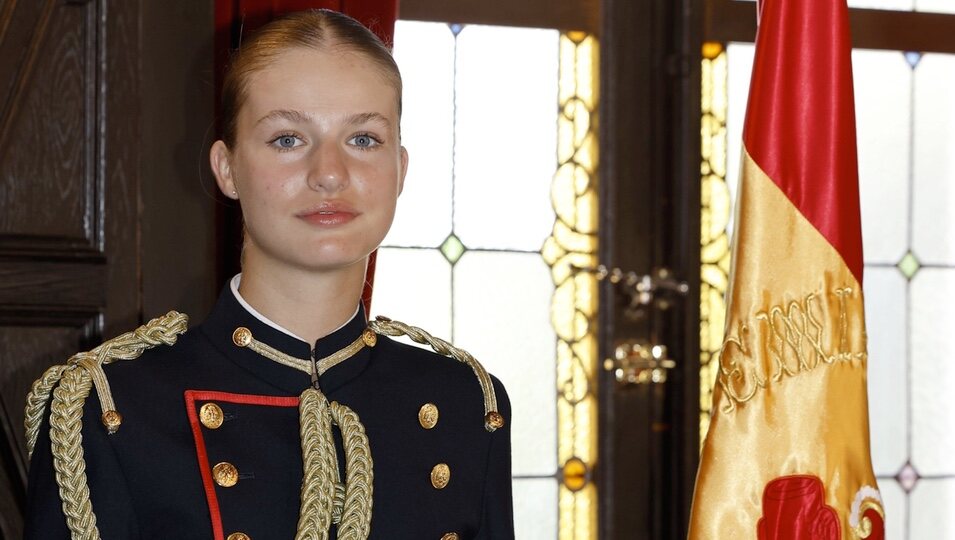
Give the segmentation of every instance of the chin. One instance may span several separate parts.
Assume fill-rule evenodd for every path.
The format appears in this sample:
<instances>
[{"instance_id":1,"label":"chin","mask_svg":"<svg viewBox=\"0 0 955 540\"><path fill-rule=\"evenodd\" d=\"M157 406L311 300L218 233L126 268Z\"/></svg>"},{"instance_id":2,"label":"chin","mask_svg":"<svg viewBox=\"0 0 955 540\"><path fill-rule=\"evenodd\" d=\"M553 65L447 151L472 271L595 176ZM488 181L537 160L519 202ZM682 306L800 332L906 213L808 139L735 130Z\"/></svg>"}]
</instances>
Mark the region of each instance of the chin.
<instances>
[{"instance_id":1,"label":"chin","mask_svg":"<svg viewBox=\"0 0 955 540\"><path fill-rule=\"evenodd\" d=\"M369 250L360 249L348 250L326 249L309 250L299 262L299 265L307 269L317 271L328 271L341 270L357 266L361 267L363 272L369 255L373 249Z\"/></svg>"}]
</instances>

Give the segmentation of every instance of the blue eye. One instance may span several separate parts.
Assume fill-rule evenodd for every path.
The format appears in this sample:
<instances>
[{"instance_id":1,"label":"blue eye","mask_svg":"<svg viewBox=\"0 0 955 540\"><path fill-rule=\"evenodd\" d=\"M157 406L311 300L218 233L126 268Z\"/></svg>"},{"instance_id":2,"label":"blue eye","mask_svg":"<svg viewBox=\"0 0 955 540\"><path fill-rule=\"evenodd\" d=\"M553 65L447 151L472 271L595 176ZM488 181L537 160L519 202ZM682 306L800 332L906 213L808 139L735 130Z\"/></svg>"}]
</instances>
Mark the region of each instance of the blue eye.
<instances>
[{"instance_id":1,"label":"blue eye","mask_svg":"<svg viewBox=\"0 0 955 540\"><path fill-rule=\"evenodd\" d=\"M349 143L363 150L373 148L381 144L381 141L371 135L366 133L362 133L354 136L349 141Z\"/></svg>"},{"instance_id":2,"label":"blue eye","mask_svg":"<svg viewBox=\"0 0 955 540\"><path fill-rule=\"evenodd\" d=\"M272 140L269 144L276 147L280 150L290 150L304 143L301 138L292 134L283 134Z\"/></svg>"}]
</instances>

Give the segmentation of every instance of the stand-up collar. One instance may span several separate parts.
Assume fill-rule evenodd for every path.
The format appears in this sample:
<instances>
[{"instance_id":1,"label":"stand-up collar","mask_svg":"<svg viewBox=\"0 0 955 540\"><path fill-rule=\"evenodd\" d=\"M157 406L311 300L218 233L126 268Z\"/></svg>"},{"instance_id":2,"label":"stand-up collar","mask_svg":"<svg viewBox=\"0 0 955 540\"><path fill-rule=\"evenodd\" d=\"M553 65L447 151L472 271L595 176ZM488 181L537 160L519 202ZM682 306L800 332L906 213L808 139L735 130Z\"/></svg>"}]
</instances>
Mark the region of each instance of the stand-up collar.
<instances>
[{"instance_id":1,"label":"stand-up collar","mask_svg":"<svg viewBox=\"0 0 955 540\"><path fill-rule=\"evenodd\" d=\"M232 335L238 327L246 327L254 339L293 357L310 361L311 345L261 320L243 307L227 283L210 315L198 328L226 358L258 378L288 394L298 395L311 384L310 374L276 363L247 348L240 347L233 343ZM370 349L366 346L352 357L325 372L319 379L321 390L327 395L349 382L363 372L370 360ZM367 324L363 308L359 307L358 312L348 323L332 333L318 340L314 345L316 359L321 359L349 345L359 337Z\"/></svg>"}]
</instances>

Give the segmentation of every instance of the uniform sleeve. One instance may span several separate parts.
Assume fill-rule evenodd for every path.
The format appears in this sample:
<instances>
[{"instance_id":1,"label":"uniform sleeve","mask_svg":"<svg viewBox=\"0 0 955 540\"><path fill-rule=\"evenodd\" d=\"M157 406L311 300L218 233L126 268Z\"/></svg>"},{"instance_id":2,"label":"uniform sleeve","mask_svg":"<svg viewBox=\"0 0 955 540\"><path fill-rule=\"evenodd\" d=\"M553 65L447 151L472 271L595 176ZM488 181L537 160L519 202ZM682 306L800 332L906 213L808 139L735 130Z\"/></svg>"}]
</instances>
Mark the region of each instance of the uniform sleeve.
<instances>
[{"instance_id":1,"label":"uniform sleeve","mask_svg":"<svg viewBox=\"0 0 955 540\"><path fill-rule=\"evenodd\" d=\"M505 419L505 425L491 434L492 438L487 465L481 527L477 535L477 540L508 540L515 539L513 513L511 466L511 446L510 441L511 409L510 402L505 389L497 378L493 378L499 411Z\"/></svg>"},{"instance_id":2,"label":"uniform sleeve","mask_svg":"<svg viewBox=\"0 0 955 540\"><path fill-rule=\"evenodd\" d=\"M100 537L111 539L136 539L140 537L124 474L112 446L108 440L109 436L99 421L98 400L94 390L87 399L84 408L82 435L87 479L90 489L90 496ZM47 416L41 425L29 470L24 540L66 540L71 538L67 524L55 475L51 445L48 406Z\"/></svg>"}]
</instances>

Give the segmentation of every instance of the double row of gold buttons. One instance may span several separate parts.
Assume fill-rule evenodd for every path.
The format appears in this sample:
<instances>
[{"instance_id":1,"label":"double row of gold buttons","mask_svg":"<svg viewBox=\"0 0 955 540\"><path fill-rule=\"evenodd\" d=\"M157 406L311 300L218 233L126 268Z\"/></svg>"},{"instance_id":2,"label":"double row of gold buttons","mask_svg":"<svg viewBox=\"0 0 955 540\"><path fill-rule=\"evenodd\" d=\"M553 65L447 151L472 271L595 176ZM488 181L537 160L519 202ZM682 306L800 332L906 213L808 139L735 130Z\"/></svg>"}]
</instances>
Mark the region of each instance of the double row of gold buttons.
<instances>
[{"instance_id":1,"label":"double row of gold buttons","mask_svg":"<svg viewBox=\"0 0 955 540\"><path fill-rule=\"evenodd\" d=\"M213 478L217 485L227 488L237 484L239 477L238 469L229 462L220 462L214 466L212 472ZM202 405L199 412L201 423L208 429L214 430L220 428L224 420L223 410L215 403L209 402ZM439 417L438 407L431 403L426 403L420 409L418 415L419 424L425 429L433 429L437 424ZM432 469L430 476L432 486L436 489L443 489L449 484L451 472L449 466L445 463L438 463ZM249 536L241 532L237 532L229 535L226 540L251 540ZM459 540L459 534L452 532L444 535L441 540Z\"/></svg>"}]
</instances>

